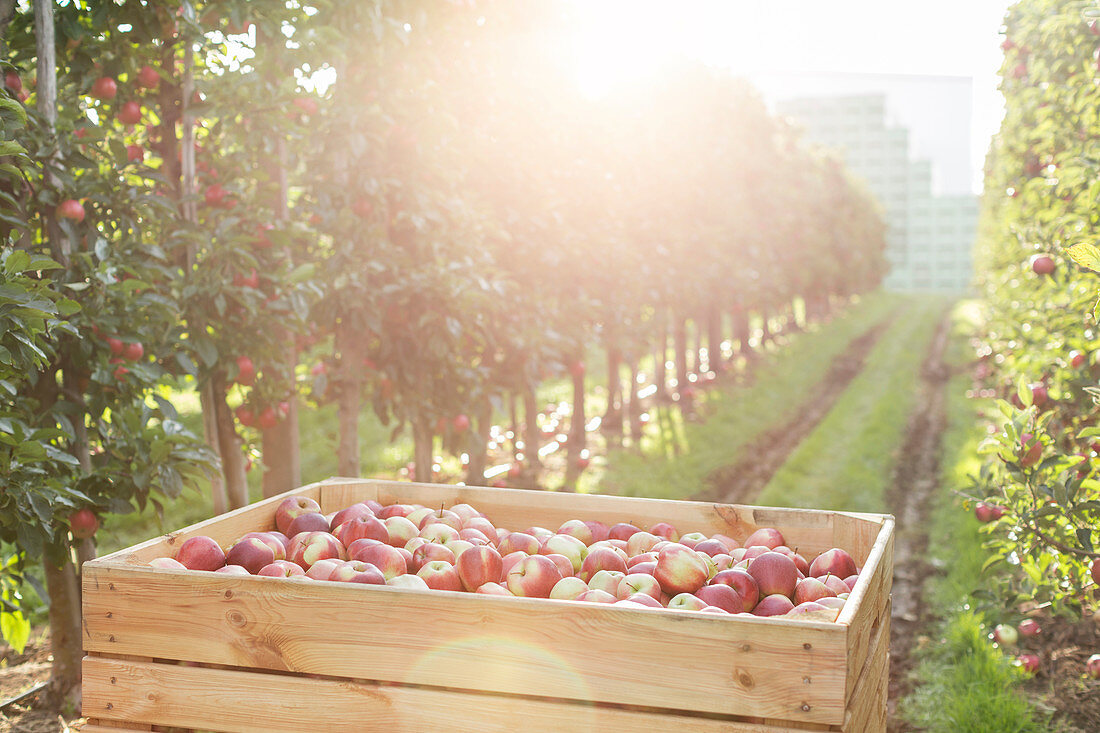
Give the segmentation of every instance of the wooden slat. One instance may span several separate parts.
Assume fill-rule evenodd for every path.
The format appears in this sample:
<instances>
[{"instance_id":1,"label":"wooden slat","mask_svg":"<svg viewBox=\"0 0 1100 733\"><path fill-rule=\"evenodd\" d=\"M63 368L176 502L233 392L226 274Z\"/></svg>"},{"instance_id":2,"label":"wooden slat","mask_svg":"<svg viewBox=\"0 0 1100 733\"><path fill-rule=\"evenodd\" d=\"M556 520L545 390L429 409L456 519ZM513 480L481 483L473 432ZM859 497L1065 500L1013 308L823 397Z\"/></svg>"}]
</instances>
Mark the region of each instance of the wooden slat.
<instances>
[{"instance_id":1,"label":"wooden slat","mask_svg":"<svg viewBox=\"0 0 1100 733\"><path fill-rule=\"evenodd\" d=\"M665 612L569 602L250 577L89 563L84 572L84 644L89 653L123 654L375 680L638 705L652 705L728 715L751 715L839 725L844 715L847 634L844 626L829 623Z\"/></svg>"},{"instance_id":2,"label":"wooden slat","mask_svg":"<svg viewBox=\"0 0 1100 733\"><path fill-rule=\"evenodd\" d=\"M299 733L310 730L332 733L376 731L417 733L430 730L471 730L508 733L521 729L530 733L593 730L634 731L692 730L701 733L804 733L805 728L711 719L680 713L605 707L536 698L464 693L452 690L321 679L238 670L216 670L163 664L137 663L90 657L84 659L84 704L87 715L109 707L116 718L232 733Z\"/></svg>"},{"instance_id":3,"label":"wooden slat","mask_svg":"<svg viewBox=\"0 0 1100 733\"><path fill-rule=\"evenodd\" d=\"M889 668L889 608L885 621L879 624L871 641L871 649L865 665L854 685L855 692L850 702L844 728L847 733L878 733L886 728L887 695Z\"/></svg>"},{"instance_id":4,"label":"wooden slat","mask_svg":"<svg viewBox=\"0 0 1100 733\"><path fill-rule=\"evenodd\" d=\"M123 727L117 724L95 724L89 723L79 728L80 733L130 733L134 730L144 730L149 731L151 728L148 724L141 728L135 727Z\"/></svg>"},{"instance_id":5,"label":"wooden slat","mask_svg":"<svg viewBox=\"0 0 1100 733\"><path fill-rule=\"evenodd\" d=\"M372 480L338 479L322 483L322 509L333 511L354 502L374 498L383 503L415 503L431 506L469 503L487 515L499 527L521 530L533 525L554 529L569 519L597 520L609 523L624 521L646 528L657 522L668 521L682 532L699 531L709 534L721 532L742 540L760 527L776 527L791 537L790 542L798 547L800 552L816 554L837 545L834 526L840 516L853 526L864 525L876 537L884 519L879 515L708 503L539 491Z\"/></svg>"},{"instance_id":6,"label":"wooden slat","mask_svg":"<svg viewBox=\"0 0 1100 733\"><path fill-rule=\"evenodd\" d=\"M874 547L857 584L838 619L838 623L846 626L848 630L847 675L848 682L845 696L850 696L871 649L870 641L873 635L883 623L892 585L893 569L893 519L886 519Z\"/></svg>"},{"instance_id":7,"label":"wooden slat","mask_svg":"<svg viewBox=\"0 0 1100 733\"><path fill-rule=\"evenodd\" d=\"M179 545L188 538L198 535L209 535L224 546L228 546L248 532L275 529L274 518L275 510L284 498L291 495L302 495L318 500L321 491L320 484L312 484L197 523L183 529L154 538L145 542L100 558L90 562L97 564L121 562L143 566L156 557L174 557Z\"/></svg>"}]
</instances>

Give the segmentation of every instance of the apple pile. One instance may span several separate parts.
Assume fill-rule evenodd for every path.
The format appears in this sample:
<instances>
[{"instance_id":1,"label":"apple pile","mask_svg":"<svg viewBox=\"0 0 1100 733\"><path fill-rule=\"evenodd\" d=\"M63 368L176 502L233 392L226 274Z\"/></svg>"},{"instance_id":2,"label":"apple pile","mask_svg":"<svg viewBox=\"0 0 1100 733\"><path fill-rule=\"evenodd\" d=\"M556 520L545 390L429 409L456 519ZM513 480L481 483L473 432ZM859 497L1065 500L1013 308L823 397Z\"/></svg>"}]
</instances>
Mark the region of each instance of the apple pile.
<instances>
[{"instance_id":1,"label":"apple pile","mask_svg":"<svg viewBox=\"0 0 1100 733\"><path fill-rule=\"evenodd\" d=\"M249 532L225 550L212 537L195 536L182 543L175 558L158 558L149 563L154 567L266 576L614 604L620 606L741 615L796 617L835 621L858 579L859 569L848 552L834 547L809 560L788 546L782 534L774 528L759 528L741 543L727 535L682 534L664 521L645 530L628 522L609 526L597 521L568 520L555 531L537 526L518 531L499 528L470 504L456 504L449 509L365 501L326 516L313 499L293 495L277 506L274 530Z\"/></svg>"}]
</instances>

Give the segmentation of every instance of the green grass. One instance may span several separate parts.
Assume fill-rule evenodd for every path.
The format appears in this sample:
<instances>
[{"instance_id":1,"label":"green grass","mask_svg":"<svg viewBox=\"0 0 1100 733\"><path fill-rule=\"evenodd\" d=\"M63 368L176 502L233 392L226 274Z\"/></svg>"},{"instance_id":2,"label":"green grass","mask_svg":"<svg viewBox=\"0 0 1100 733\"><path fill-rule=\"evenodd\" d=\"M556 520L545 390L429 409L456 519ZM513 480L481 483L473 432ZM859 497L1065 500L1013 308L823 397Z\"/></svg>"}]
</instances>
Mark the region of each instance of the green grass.
<instances>
[{"instance_id":1,"label":"green grass","mask_svg":"<svg viewBox=\"0 0 1100 733\"><path fill-rule=\"evenodd\" d=\"M908 296L903 301L904 307L867 357L864 369L849 385L826 417L796 449L753 503L764 505L859 511L884 511L886 491L891 481L895 460L920 384L919 373L937 326L949 301L942 297Z\"/></svg>"},{"instance_id":2,"label":"green grass","mask_svg":"<svg viewBox=\"0 0 1100 733\"><path fill-rule=\"evenodd\" d=\"M906 302L903 296L876 293L854 305L840 318L793 337L786 348L766 354L754 370L755 378L751 384L733 383L707 392L702 411L705 423L682 422L677 409L660 409L655 411L653 434L644 441L641 452L616 451L609 456L607 470L600 479L598 489L603 493L681 499L689 497L704 488L705 478L714 470L737 462L745 446L761 433L792 419L806 402L813 398L814 390L836 357L843 353L853 340L884 319L900 304Z\"/></svg>"},{"instance_id":3,"label":"green grass","mask_svg":"<svg viewBox=\"0 0 1100 733\"><path fill-rule=\"evenodd\" d=\"M911 677L912 693L901 701L899 712L904 719L921 729L967 733L1040 731L1047 728L1039 724L1025 699L1013 690L1022 677L1003 652L991 645L983 617L971 610L971 597L981 586L981 567L988 556L982 545L981 526L970 511L966 511L951 490L966 487L967 477L981 467L976 448L984 436L975 402L965 396L971 380L964 368L969 355L965 335L969 331L973 304L963 302L953 312L954 331L947 358L958 371L947 387L947 429L942 438L941 490L929 520L929 551L933 565L943 571L926 580L925 592L931 613L937 620L929 642L916 652L919 662Z\"/></svg>"}]
</instances>

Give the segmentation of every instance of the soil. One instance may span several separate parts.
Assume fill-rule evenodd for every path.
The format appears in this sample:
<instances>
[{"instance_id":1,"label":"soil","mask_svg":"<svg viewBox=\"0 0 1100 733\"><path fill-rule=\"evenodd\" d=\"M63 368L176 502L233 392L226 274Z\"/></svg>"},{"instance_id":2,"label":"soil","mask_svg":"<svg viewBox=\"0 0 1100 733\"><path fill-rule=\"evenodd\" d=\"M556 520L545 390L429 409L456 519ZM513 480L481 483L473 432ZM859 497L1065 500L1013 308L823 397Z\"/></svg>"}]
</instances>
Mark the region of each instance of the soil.
<instances>
[{"instance_id":1,"label":"soil","mask_svg":"<svg viewBox=\"0 0 1100 733\"><path fill-rule=\"evenodd\" d=\"M707 488L692 498L701 501L728 503L747 503L760 492L798 446L824 418L854 378L862 371L866 358L881 336L890 326L894 319L892 315L852 341L844 352L834 360L825 376L815 389L816 397L788 422L762 434L741 451L745 457L737 463L717 469L706 480Z\"/></svg>"},{"instance_id":2,"label":"soil","mask_svg":"<svg viewBox=\"0 0 1100 733\"><path fill-rule=\"evenodd\" d=\"M1100 650L1100 618L1085 618L1076 623L1061 619L1036 617L1043 631L1038 636L1021 640L1022 649L1036 654L1040 657L1040 671L1026 684L1025 689L1038 708L1053 712L1053 718L1059 730L1100 731L1100 681L1090 680L1084 676L1085 661Z\"/></svg>"},{"instance_id":3,"label":"soil","mask_svg":"<svg viewBox=\"0 0 1100 733\"><path fill-rule=\"evenodd\" d=\"M888 731L904 731L912 729L895 717L896 702L907 693L906 678L914 663L911 657L913 643L929 621L922 602L924 579L935 572L926 559L928 517L939 491L942 438L946 421L945 409L947 386L952 374L944 359L951 324L945 315L933 339L929 353L922 366L920 390L901 445L886 503L895 516L894 576L892 594L889 701L890 717Z\"/></svg>"},{"instance_id":4,"label":"soil","mask_svg":"<svg viewBox=\"0 0 1100 733\"><path fill-rule=\"evenodd\" d=\"M36 706L40 699L37 695L15 704L4 704L33 688L39 683L46 682L50 675L51 660L48 631L30 641L22 654L18 654L9 646L0 644L0 707L0 732L23 733L54 733L71 730L73 721L68 721L55 710L42 709Z\"/></svg>"}]
</instances>

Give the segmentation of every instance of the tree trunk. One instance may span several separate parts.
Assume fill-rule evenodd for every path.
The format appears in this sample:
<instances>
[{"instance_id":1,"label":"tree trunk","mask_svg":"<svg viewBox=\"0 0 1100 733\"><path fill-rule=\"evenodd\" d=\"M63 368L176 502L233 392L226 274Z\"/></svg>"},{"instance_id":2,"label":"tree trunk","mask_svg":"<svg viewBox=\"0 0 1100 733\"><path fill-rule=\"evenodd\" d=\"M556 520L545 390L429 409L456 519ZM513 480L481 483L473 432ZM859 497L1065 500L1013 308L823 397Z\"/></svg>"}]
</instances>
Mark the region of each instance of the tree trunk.
<instances>
[{"instance_id":1,"label":"tree trunk","mask_svg":"<svg viewBox=\"0 0 1100 733\"><path fill-rule=\"evenodd\" d=\"M687 329L686 320L678 314L674 314L673 338L674 344L677 386L677 391L682 390L689 385L688 377L687 352Z\"/></svg>"},{"instance_id":2,"label":"tree trunk","mask_svg":"<svg viewBox=\"0 0 1100 733\"><path fill-rule=\"evenodd\" d=\"M528 468L529 477L533 485L537 483L542 467L538 452L540 445L540 432L537 420L538 412L538 405L534 385L527 384L524 388L523 398L524 404L524 416L525 422L523 436L525 463Z\"/></svg>"},{"instance_id":3,"label":"tree trunk","mask_svg":"<svg viewBox=\"0 0 1100 733\"><path fill-rule=\"evenodd\" d=\"M707 369L717 374L723 370L722 340L723 341L722 312L713 301L708 307L706 320L707 336Z\"/></svg>"},{"instance_id":4,"label":"tree trunk","mask_svg":"<svg viewBox=\"0 0 1100 733\"><path fill-rule=\"evenodd\" d=\"M210 377L219 449L229 509L234 509L246 506L249 502L248 488L246 478L246 463L242 450L242 442L236 431L233 415L226 401L226 380L223 373L217 371Z\"/></svg>"},{"instance_id":5,"label":"tree trunk","mask_svg":"<svg viewBox=\"0 0 1100 733\"><path fill-rule=\"evenodd\" d=\"M655 327L658 341L654 356L655 368L655 384L657 388L656 394L657 400L664 400L668 397L667 380L667 365L668 319L668 313L666 308L658 305Z\"/></svg>"},{"instance_id":6,"label":"tree trunk","mask_svg":"<svg viewBox=\"0 0 1100 733\"><path fill-rule=\"evenodd\" d=\"M488 459L487 450L492 424L492 405L487 396L482 398L478 406L474 422L474 428L469 431L469 446L468 450L469 462L467 468L466 484L480 487L485 484L485 473Z\"/></svg>"},{"instance_id":7,"label":"tree trunk","mask_svg":"<svg viewBox=\"0 0 1100 733\"><path fill-rule=\"evenodd\" d=\"M49 613L52 658L50 687L52 696L57 702L65 701L72 692L79 689L81 678L81 661L83 657L81 623L80 589L75 566L66 551L62 564L57 566L47 558L44 562L46 585L50 601Z\"/></svg>"},{"instance_id":8,"label":"tree trunk","mask_svg":"<svg viewBox=\"0 0 1100 733\"><path fill-rule=\"evenodd\" d=\"M361 340L357 334L351 332L350 324L342 320L336 325L335 334L336 362L335 377L335 393L337 401L338 425L338 441L337 454L339 475L347 477L359 477L360 463L358 423L363 389L363 380ZM267 434L273 431L265 431L265 465L267 454ZM279 473L286 474L290 466L284 466ZM268 484L265 480L265 493Z\"/></svg>"},{"instance_id":9,"label":"tree trunk","mask_svg":"<svg viewBox=\"0 0 1100 733\"><path fill-rule=\"evenodd\" d=\"M623 402L621 372L622 355L616 337L609 333L607 337L606 347L608 367L608 381L607 385L608 403L607 408L601 422L603 431L610 442L621 446L623 439Z\"/></svg>"},{"instance_id":10,"label":"tree trunk","mask_svg":"<svg viewBox=\"0 0 1100 733\"><path fill-rule=\"evenodd\" d=\"M698 374L702 371L701 358L701 328L702 322L693 318L689 335L688 368L690 373Z\"/></svg>"},{"instance_id":11,"label":"tree trunk","mask_svg":"<svg viewBox=\"0 0 1100 733\"><path fill-rule=\"evenodd\" d=\"M219 434L213 388L208 381L200 389L200 402L202 411L204 435L205 440L208 446L213 452L220 466L221 455ZM219 470L211 476L211 491L215 516L225 513L229 507L225 481L223 472Z\"/></svg>"},{"instance_id":12,"label":"tree trunk","mask_svg":"<svg viewBox=\"0 0 1100 733\"><path fill-rule=\"evenodd\" d=\"M425 418L418 417L414 420L413 427L414 451L414 480L418 482L427 483L432 481L433 449L434 438L431 427Z\"/></svg>"},{"instance_id":13,"label":"tree trunk","mask_svg":"<svg viewBox=\"0 0 1100 733\"><path fill-rule=\"evenodd\" d=\"M586 445L585 379L583 374L574 374L572 378L573 386L573 411L570 424L567 457L567 464L563 489L570 490L575 490L576 481L580 474L581 470L579 462Z\"/></svg>"},{"instance_id":14,"label":"tree trunk","mask_svg":"<svg viewBox=\"0 0 1100 733\"><path fill-rule=\"evenodd\" d=\"M630 361L630 382L626 391L627 400L624 407L625 421L629 431L629 438L632 445L636 448L640 446L641 432L640 416L641 411L638 399L638 377L639 367L637 362Z\"/></svg>"},{"instance_id":15,"label":"tree trunk","mask_svg":"<svg viewBox=\"0 0 1100 733\"><path fill-rule=\"evenodd\" d=\"M518 396L514 393L509 393L508 398L510 426L510 430L512 434L512 457L514 462L516 452L515 445L521 432L518 417Z\"/></svg>"},{"instance_id":16,"label":"tree trunk","mask_svg":"<svg viewBox=\"0 0 1100 733\"><path fill-rule=\"evenodd\" d=\"M767 309L761 309L760 313L762 326L761 327L762 330L761 345L772 343L773 338L769 322L769 313Z\"/></svg>"}]
</instances>

